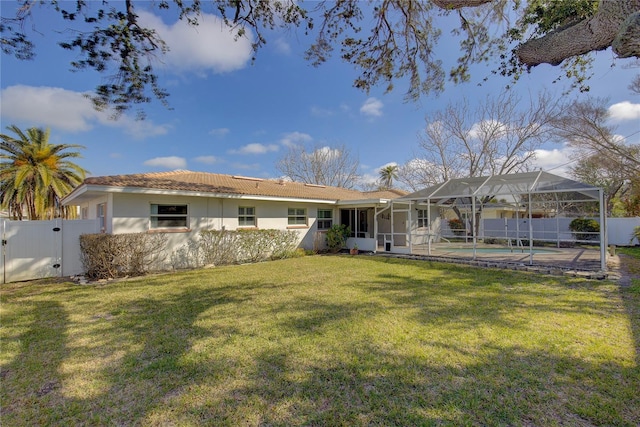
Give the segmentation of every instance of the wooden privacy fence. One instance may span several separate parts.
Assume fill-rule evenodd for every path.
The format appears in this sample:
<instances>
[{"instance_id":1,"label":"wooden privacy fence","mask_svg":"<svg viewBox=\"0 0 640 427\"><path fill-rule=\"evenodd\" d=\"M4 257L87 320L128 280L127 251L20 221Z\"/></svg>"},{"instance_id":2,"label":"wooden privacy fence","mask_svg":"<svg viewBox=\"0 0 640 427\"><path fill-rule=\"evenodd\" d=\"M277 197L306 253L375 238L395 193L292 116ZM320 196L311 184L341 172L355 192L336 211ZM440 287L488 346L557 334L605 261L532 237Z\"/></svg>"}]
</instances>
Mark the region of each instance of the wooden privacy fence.
<instances>
[{"instance_id":1,"label":"wooden privacy fence","mask_svg":"<svg viewBox=\"0 0 640 427\"><path fill-rule=\"evenodd\" d=\"M2 253L0 257L0 272L2 283L36 279L50 277L61 277L82 274L84 269L81 262L79 239L80 235L99 232L99 220L63 220L59 219L47 221L14 221L3 219L0 222L0 235L2 239Z\"/></svg>"}]
</instances>

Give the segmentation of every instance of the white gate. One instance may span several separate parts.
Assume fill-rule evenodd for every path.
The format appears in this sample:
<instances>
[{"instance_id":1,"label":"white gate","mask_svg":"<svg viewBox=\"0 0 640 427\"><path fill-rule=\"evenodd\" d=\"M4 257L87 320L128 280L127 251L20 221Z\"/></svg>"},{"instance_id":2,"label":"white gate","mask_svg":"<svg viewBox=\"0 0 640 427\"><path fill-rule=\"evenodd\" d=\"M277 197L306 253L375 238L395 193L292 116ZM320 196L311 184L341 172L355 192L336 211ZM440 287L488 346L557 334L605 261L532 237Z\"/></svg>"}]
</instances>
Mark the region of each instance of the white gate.
<instances>
[{"instance_id":1,"label":"white gate","mask_svg":"<svg viewBox=\"0 0 640 427\"><path fill-rule=\"evenodd\" d=\"M58 219L49 221L18 221L2 220L0 224L0 232L2 236L2 254L0 261L0 272L2 276L2 283L50 277L58 277L82 273L80 255L79 234L98 233L98 222L94 220L62 220Z\"/></svg>"}]
</instances>

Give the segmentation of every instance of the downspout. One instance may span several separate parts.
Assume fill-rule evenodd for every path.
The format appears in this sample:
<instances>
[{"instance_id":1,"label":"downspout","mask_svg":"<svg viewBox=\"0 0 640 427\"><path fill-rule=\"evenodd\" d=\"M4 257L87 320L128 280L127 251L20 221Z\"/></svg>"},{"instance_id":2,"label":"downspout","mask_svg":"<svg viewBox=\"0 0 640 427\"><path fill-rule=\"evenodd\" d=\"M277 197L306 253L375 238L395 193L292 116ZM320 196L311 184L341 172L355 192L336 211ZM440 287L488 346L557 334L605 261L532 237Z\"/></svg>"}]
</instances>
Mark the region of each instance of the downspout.
<instances>
[{"instance_id":1,"label":"downspout","mask_svg":"<svg viewBox=\"0 0 640 427\"><path fill-rule=\"evenodd\" d=\"M220 200L220 219L219 217L220 223L220 230L224 230L225 229L224 222L224 200L222 197Z\"/></svg>"}]
</instances>

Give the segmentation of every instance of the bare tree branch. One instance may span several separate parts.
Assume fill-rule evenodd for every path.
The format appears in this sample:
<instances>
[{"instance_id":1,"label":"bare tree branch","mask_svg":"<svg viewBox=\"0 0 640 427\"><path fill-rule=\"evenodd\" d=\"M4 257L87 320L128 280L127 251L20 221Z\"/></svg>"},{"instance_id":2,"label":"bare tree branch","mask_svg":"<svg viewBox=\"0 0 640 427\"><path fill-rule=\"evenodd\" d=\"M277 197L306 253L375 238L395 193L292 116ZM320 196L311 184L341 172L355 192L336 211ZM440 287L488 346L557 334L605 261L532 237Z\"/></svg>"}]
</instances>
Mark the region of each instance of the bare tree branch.
<instances>
[{"instance_id":1,"label":"bare tree branch","mask_svg":"<svg viewBox=\"0 0 640 427\"><path fill-rule=\"evenodd\" d=\"M282 174L294 181L312 184L340 187L351 189L357 185L359 178L358 172L359 161L344 144L337 147L319 146L307 147L300 145L290 147L285 155L277 162L276 167Z\"/></svg>"}]
</instances>

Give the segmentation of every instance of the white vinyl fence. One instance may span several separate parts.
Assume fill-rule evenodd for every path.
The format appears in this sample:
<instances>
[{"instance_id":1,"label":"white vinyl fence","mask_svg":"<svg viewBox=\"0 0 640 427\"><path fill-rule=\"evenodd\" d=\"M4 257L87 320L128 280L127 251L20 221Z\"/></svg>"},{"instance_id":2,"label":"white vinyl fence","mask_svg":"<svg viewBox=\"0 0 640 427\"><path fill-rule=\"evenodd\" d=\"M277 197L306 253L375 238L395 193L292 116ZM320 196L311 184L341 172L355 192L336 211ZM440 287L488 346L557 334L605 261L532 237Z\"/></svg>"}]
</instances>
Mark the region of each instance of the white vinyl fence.
<instances>
[{"instance_id":1,"label":"white vinyl fence","mask_svg":"<svg viewBox=\"0 0 640 427\"><path fill-rule=\"evenodd\" d=\"M496 238L514 241L521 240L528 240L531 232L534 240L547 241L571 241L575 239L574 235L569 228L572 218L533 218L530 225L528 219L482 219L480 236L487 238ZM607 245L627 246L640 244L637 240L632 240L632 235L634 228L640 226L640 217L632 218L607 218ZM456 235L455 231L450 229L445 220L442 225L442 235L446 237L457 237L464 234ZM594 241L598 240L597 236L594 236ZM598 218L593 219L599 222Z\"/></svg>"},{"instance_id":2,"label":"white vinyl fence","mask_svg":"<svg viewBox=\"0 0 640 427\"><path fill-rule=\"evenodd\" d=\"M59 219L47 221L14 221L2 219L0 223L0 235L2 239L2 253L0 257L0 272L2 283L36 279L50 277L59 277L75 275L84 273L81 261L79 239L80 235L100 232L98 220L63 220Z\"/></svg>"},{"instance_id":3,"label":"white vinyl fence","mask_svg":"<svg viewBox=\"0 0 640 427\"><path fill-rule=\"evenodd\" d=\"M610 218L607 220L608 230L608 243L611 245L621 246L638 245L640 243L637 239L631 240L631 238L634 228L640 226L640 217L636 217L634 218Z\"/></svg>"}]
</instances>

